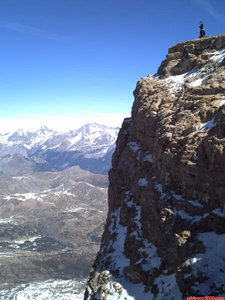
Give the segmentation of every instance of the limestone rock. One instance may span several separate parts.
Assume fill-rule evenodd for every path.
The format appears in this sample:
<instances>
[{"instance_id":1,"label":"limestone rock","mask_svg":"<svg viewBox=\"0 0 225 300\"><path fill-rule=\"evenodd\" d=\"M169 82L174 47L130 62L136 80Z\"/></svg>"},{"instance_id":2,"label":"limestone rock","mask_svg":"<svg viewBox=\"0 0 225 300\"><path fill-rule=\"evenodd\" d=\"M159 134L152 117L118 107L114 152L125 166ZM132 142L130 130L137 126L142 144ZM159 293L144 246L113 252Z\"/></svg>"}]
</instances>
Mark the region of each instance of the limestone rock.
<instances>
[{"instance_id":1,"label":"limestone rock","mask_svg":"<svg viewBox=\"0 0 225 300\"><path fill-rule=\"evenodd\" d=\"M167 58L159 67L158 74L140 79L134 92L135 99L132 109L132 118L125 120L118 136L117 145L112 162L112 168L109 174L109 211L100 249L89 278L85 299L121 299L149 299L183 299L192 295L198 296L213 295L225 296L225 183L225 68L225 33L221 35L180 43L170 48ZM107 281L102 276L107 269ZM112 288L114 283L119 285L120 289Z\"/></svg>"}]
</instances>

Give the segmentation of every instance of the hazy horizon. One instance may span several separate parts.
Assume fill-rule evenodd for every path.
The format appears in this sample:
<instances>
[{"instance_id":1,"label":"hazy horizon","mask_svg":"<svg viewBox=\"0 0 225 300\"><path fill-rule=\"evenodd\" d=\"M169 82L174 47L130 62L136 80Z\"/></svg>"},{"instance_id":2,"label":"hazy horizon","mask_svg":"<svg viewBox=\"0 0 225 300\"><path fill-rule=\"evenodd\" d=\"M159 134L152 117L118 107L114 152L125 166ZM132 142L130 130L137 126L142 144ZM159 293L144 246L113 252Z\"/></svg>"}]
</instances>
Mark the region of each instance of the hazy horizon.
<instances>
[{"instance_id":1,"label":"hazy horizon","mask_svg":"<svg viewBox=\"0 0 225 300\"><path fill-rule=\"evenodd\" d=\"M225 32L225 19L223 13L225 9L225 2L220 0L199 0L167 1L163 0L155 1L142 0L106 1L101 0L93 1L68 0L64 1L43 0L35 1L24 0L20 1L8 0L0 4L0 33L1 39L0 52L1 62L0 85L1 94L0 131L6 131L21 127L26 129L38 127L45 125L55 129L76 128L88 122L96 122L111 126L120 126L124 117L129 117L133 101L132 93L139 78L156 73L161 62L166 56L169 47L179 42L199 38L199 21L204 23L206 35L215 35Z\"/></svg>"},{"instance_id":2,"label":"hazy horizon","mask_svg":"<svg viewBox=\"0 0 225 300\"><path fill-rule=\"evenodd\" d=\"M33 131L37 130L43 126L45 126L50 129L57 131L62 132L70 130L75 130L81 127L86 124L91 123L96 123L100 125L103 125L111 127L121 127L124 118L130 117L130 115L116 114L96 114L91 116L92 115L88 114L78 117L56 116L30 116L18 118L5 118L0 119L0 135L9 132L13 132L19 129L22 129L26 131Z\"/></svg>"}]
</instances>

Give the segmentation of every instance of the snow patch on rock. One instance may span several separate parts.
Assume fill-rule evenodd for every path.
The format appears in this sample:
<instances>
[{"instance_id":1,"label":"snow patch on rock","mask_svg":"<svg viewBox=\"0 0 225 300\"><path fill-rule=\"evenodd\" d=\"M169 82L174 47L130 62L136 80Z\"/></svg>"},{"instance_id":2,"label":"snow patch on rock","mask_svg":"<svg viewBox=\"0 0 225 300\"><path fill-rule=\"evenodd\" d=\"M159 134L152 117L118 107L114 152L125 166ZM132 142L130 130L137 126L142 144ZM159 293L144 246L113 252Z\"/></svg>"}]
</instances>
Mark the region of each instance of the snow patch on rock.
<instances>
[{"instance_id":1,"label":"snow patch on rock","mask_svg":"<svg viewBox=\"0 0 225 300\"><path fill-rule=\"evenodd\" d=\"M141 147L137 142L133 141L132 141L127 144L130 149L134 152L135 152L141 149Z\"/></svg>"},{"instance_id":2,"label":"snow patch on rock","mask_svg":"<svg viewBox=\"0 0 225 300\"><path fill-rule=\"evenodd\" d=\"M148 180L145 178L140 178L138 181L138 185L141 187L147 187L148 183Z\"/></svg>"},{"instance_id":3,"label":"snow patch on rock","mask_svg":"<svg viewBox=\"0 0 225 300\"><path fill-rule=\"evenodd\" d=\"M199 294L205 295L214 294L218 294L218 291L220 291L220 296L225 296L225 287L224 283L225 273L225 253L224 249L225 241L225 234L217 234L214 232L206 232L204 233L199 233L198 238L203 244L205 248L205 253L196 254L196 259L192 265L192 272L196 279L196 285L192 286L193 290ZM202 276L201 280L198 279Z\"/></svg>"}]
</instances>

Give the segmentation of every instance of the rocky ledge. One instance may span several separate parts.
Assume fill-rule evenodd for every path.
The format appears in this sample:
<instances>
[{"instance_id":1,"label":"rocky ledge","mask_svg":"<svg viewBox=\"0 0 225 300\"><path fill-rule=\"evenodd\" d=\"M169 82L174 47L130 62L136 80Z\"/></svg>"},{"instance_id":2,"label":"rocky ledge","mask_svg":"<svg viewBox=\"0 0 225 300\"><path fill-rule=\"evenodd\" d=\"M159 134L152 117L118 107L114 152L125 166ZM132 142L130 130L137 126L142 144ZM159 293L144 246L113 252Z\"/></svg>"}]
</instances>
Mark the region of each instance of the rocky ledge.
<instances>
[{"instance_id":1,"label":"rocky ledge","mask_svg":"<svg viewBox=\"0 0 225 300\"><path fill-rule=\"evenodd\" d=\"M217 36L179 43L169 49L169 53L158 69L158 74L140 79L134 92L135 99L132 110L132 118L125 119L118 137L116 150L113 157L112 168L109 174L109 210L100 250L91 271L84 299L118 299L122 300L141 299L183 299L191 295L200 296L210 295L217 296L225 296L225 253L224 249L225 239L225 150L225 33Z\"/></svg>"}]
</instances>

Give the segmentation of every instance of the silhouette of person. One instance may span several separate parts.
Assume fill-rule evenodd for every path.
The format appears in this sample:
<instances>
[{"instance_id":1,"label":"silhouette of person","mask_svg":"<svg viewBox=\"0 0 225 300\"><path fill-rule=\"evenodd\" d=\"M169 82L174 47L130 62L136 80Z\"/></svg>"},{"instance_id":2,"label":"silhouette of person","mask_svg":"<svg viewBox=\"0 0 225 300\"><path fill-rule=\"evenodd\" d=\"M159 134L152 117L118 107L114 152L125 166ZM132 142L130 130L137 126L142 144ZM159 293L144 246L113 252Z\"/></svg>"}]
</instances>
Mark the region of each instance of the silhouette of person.
<instances>
[{"instance_id":1,"label":"silhouette of person","mask_svg":"<svg viewBox=\"0 0 225 300\"><path fill-rule=\"evenodd\" d=\"M205 32L204 27L202 22L200 22L200 27L199 25L200 31L200 36L199 37L201 38L205 36Z\"/></svg>"}]
</instances>

